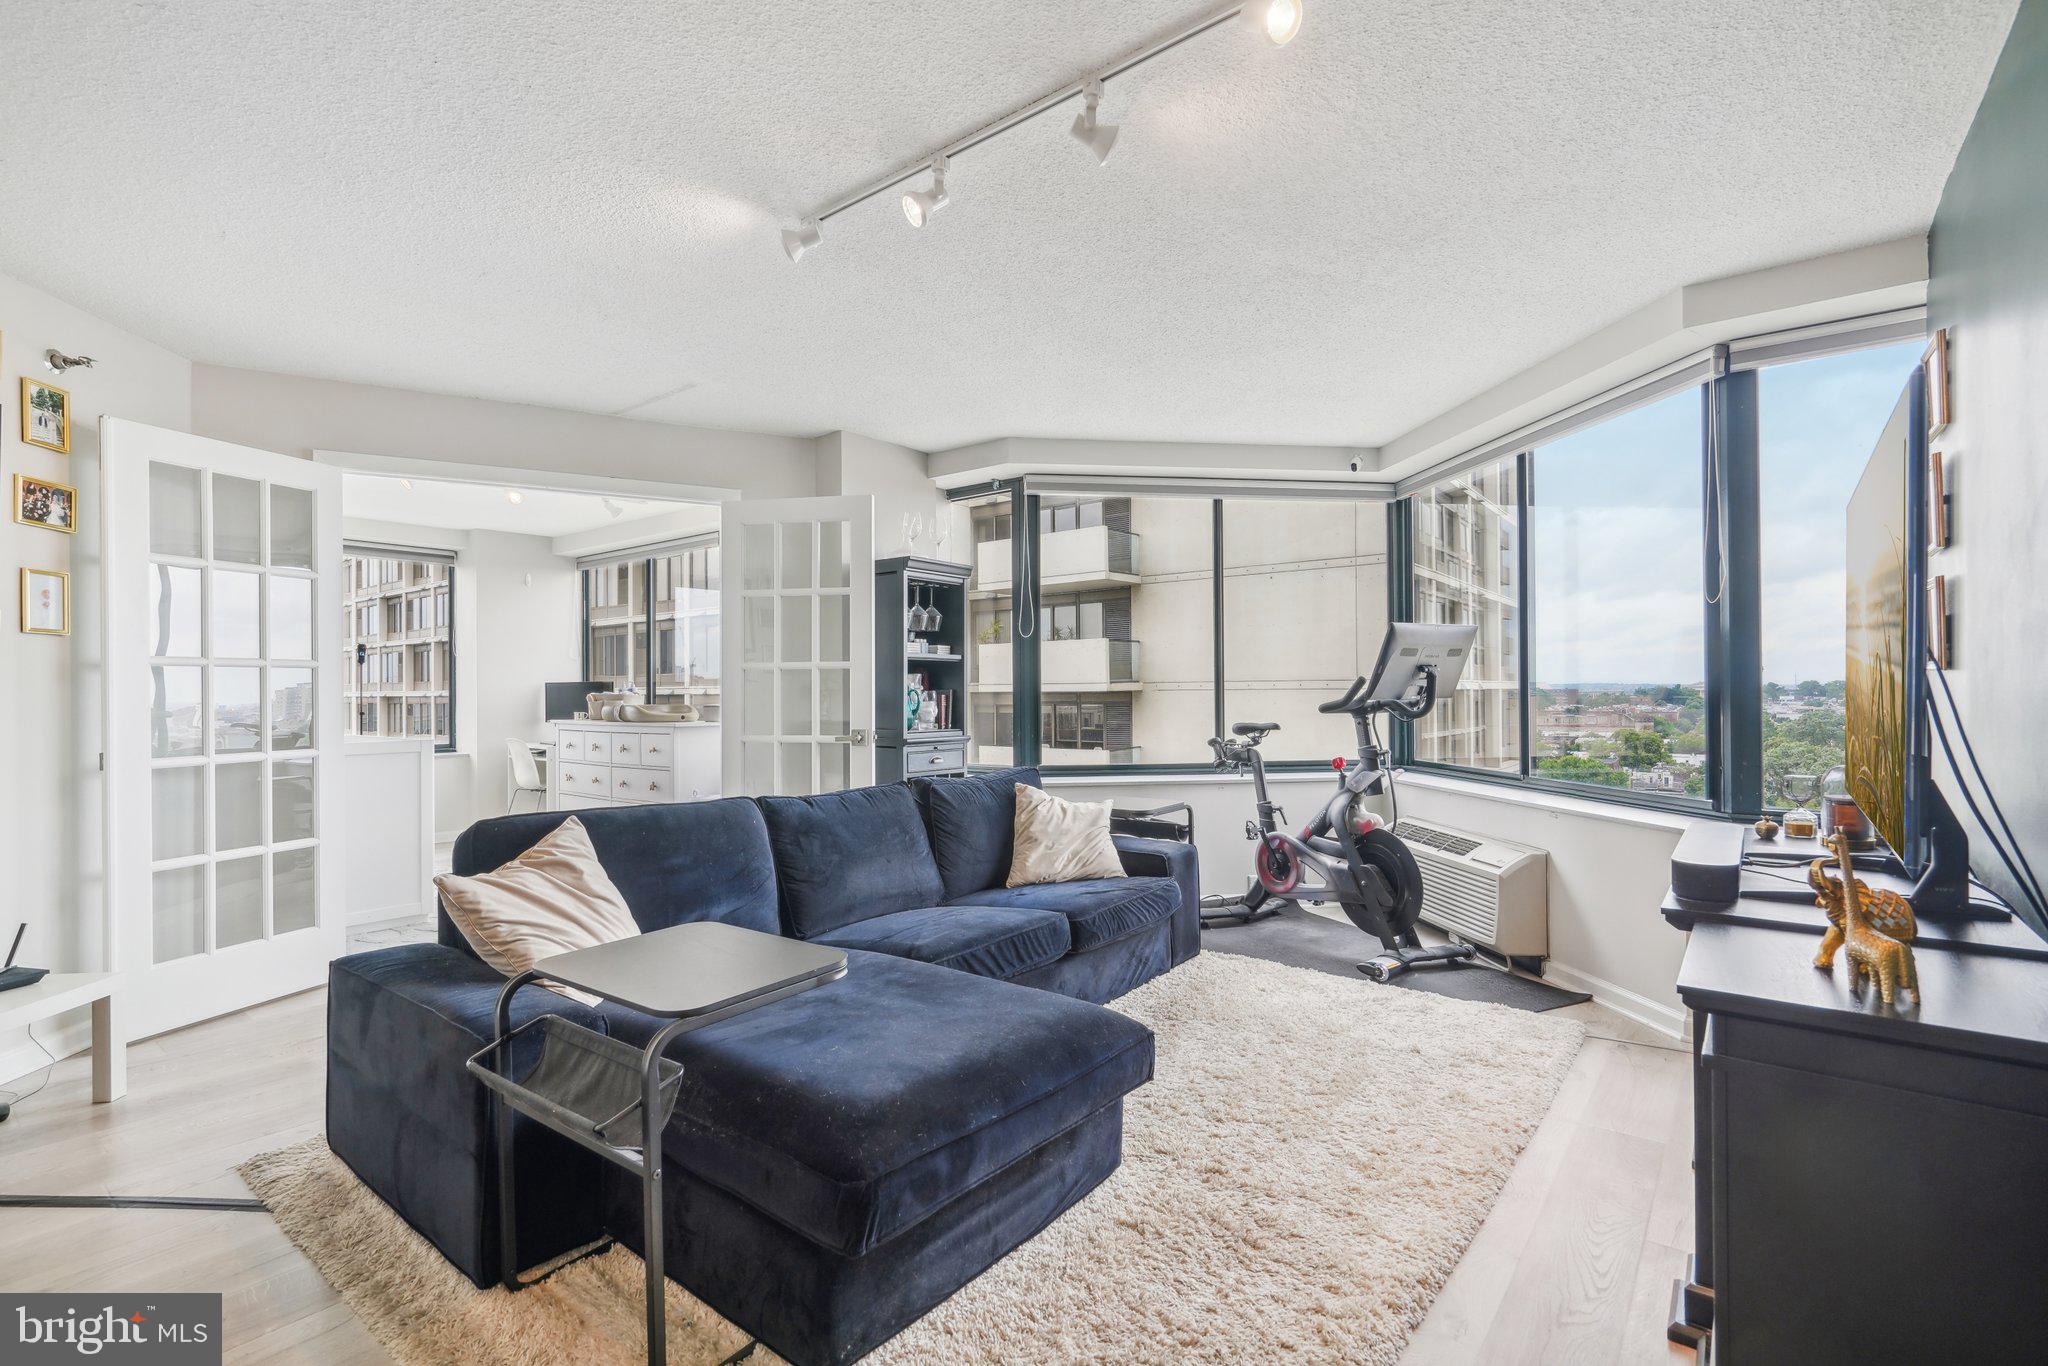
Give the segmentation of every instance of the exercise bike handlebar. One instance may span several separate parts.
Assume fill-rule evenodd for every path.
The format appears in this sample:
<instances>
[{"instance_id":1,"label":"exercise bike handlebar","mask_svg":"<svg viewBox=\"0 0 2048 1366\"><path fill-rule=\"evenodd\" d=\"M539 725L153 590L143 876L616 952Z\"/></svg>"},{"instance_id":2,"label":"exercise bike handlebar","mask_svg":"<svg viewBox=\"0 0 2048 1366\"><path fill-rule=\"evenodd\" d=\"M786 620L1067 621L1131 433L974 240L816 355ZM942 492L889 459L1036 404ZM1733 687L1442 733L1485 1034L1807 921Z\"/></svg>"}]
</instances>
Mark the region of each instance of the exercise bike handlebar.
<instances>
[{"instance_id":1,"label":"exercise bike handlebar","mask_svg":"<svg viewBox=\"0 0 2048 1366\"><path fill-rule=\"evenodd\" d=\"M1435 700L1436 672L1432 665L1422 665L1418 670L1420 681L1420 694L1415 700L1381 701L1359 699L1370 681L1364 676L1357 677L1344 696L1334 701L1319 704L1318 711L1325 714L1348 713L1367 715L1385 711L1410 721L1421 719L1432 709Z\"/></svg>"}]
</instances>

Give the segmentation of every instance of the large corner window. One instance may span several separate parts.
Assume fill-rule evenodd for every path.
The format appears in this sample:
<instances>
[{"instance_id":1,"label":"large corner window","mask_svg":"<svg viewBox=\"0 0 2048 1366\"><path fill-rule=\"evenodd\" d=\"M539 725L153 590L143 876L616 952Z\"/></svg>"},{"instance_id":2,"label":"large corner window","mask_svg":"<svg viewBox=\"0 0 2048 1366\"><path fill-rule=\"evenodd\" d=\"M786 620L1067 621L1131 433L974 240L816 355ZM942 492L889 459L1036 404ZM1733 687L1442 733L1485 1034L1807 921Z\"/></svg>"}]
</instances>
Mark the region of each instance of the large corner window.
<instances>
[{"instance_id":1,"label":"large corner window","mask_svg":"<svg viewBox=\"0 0 2048 1366\"><path fill-rule=\"evenodd\" d=\"M431 552L348 546L343 555L346 734L356 738L432 737L440 753L455 749L453 677L456 662L452 602L455 568L451 557Z\"/></svg>"},{"instance_id":2,"label":"large corner window","mask_svg":"<svg viewBox=\"0 0 2048 1366\"><path fill-rule=\"evenodd\" d=\"M1672 796L1706 797L1706 646L1702 600L1704 512L1702 389L1687 388L1536 448L1529 459L1530 728L1534 775L1561 781Z\"/></svg>"},{"instance_id":3,"label":"large corner window","mask_svg":"<svg viewBox=\"0 0 2048 1366\"><path fill-rule=\"evenodd\" d=\"M705 720L718 720L720 689L720 551L714 536L580 561L583 613L584 680L605 684L611 691L632 691L656 703L686 703L696 707Z\"/></svg>"},{"instance_id":4,"label":"large corner window","mask_svg":"<svg viewBox=\"0 0 2048 1366\"><path fill-rule=\"evenodd\" d=\"M963 500L971 530L972 570L967 587L970 649L968 763L978 767L1007 767L1019 761L1013 678L1014 603L1014 574L1013 505L1023 500L1009 490Z\"/></svg>"},{"instance_id":5,"label":"large corner window","mask_svg":"<svg viewBox=\"0 0 2048 1366\"><path fill-rule=\"evenodd\" d=\"M1845 509L1899 394L1920 359L1923 344L1917 340L1766 366L1757 375L1761 576L1761 769L1764 806L1775 808L1814 804L1844 763L1846 722L1845 639Z\"/></svg>"},{"instance_id":6,"label":"large corner window","mask_svg":"<svg viewBox=\"0 0 2048 1366\"><path fill-rule=\"evenodd\" d=\"M1455 693L1439 702L1414 730L1414 758L1427 762L1520 774L1522 753L1521 688L1520 457L1511 457L1453 477L1417 494L1411 503L1412 561L1410 619L1424 623L1477 625L1476 641Z\"/></svg>"}]
</instances>

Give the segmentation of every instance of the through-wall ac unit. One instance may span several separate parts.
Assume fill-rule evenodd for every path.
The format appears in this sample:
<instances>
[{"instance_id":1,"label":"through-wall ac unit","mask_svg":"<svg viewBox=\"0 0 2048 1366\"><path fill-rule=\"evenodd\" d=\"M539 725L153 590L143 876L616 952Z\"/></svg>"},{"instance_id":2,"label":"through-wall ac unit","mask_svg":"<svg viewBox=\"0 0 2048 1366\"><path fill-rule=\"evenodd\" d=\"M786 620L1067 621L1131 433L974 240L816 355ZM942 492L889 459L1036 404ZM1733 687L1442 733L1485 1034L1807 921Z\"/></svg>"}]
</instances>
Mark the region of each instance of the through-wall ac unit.
<instances>
[{"instance_id":1,"label":"through-wall ac unit","mask_svg":"<svg viewBox=\"0 0 2048 1366\"><path fill-rule=\"evenodd\" d=\"M1420 868L1424 892L1420 919L1467 941L1509 957L1547 957L1547 852L1434 823L1403 818L1394 832L1409 845Z\"/></svg>"}]
</instances>

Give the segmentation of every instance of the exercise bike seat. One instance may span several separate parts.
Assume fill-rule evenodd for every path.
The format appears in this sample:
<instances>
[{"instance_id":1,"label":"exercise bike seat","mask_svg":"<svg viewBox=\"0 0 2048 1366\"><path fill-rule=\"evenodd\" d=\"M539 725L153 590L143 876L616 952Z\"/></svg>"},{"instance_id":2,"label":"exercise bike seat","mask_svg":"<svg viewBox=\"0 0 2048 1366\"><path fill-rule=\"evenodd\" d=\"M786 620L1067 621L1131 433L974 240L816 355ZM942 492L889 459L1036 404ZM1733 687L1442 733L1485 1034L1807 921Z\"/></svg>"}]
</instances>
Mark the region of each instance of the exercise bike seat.
<instances>
[{"instance_id":1,"label":"exercise bike seat","mask_svg":"<svg viewBox=\"0 0 2048 1366\"><path fill-rule=\"evenodd\" d=\"M1262 737L1266 734L1280 729L1279 723L1264 723L1242 722L1234 724L1231 728L1233 734L1242 737Z\"/></svg>"}]
</instances>

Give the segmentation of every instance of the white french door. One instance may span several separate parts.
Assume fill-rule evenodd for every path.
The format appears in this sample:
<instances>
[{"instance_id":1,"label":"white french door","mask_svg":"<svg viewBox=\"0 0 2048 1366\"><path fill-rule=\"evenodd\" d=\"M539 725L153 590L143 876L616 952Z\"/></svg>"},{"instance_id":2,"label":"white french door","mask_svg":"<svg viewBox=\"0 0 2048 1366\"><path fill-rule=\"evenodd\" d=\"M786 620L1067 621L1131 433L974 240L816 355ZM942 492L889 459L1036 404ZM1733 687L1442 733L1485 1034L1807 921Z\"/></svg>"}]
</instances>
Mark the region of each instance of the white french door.
<instances>
[{"instance_id":1,"label":"white french door","mask_svg":"<svg viewBox=\"0 0 2048 1366\"><path fill-rule=\"evenodd\" d=\"M726 503L721 514L721 553L723 791L728 795L800 795L871 785L874 780L873 498L867 495Z\"/></svg>"},{"instance_id":2,"label":"white french door","mask_svg":"<svg viewBox=\"0 0 2048 1366\"><path fill-rule=\"evenodd\" d=\"M131 1036L143 1037L320 984L345 941L336 824L342 725L340 476L313 462L110 418L102 426L105 508L107 846L115 967L125 973Z\"/></svg>"}]
</instances>

